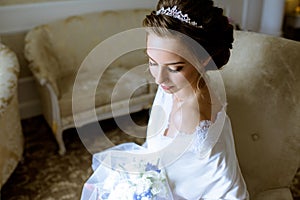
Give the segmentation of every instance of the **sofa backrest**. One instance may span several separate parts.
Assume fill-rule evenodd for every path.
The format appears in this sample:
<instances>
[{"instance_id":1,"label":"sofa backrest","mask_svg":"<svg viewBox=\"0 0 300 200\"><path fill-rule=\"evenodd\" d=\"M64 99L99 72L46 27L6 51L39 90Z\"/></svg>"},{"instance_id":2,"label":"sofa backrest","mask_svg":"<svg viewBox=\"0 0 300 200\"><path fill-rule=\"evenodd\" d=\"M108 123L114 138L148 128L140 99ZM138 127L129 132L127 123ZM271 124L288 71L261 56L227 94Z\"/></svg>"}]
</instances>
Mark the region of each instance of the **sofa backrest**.
<instances>
[{"instance_id":1,"label":"sofa backrest","mask_svg":"<svg viewBox=\"0 0 300 200\"><path fill-rule=\"evenodd\" d=\"M250 196L269 189L280 188L284 187L288 188L299 166L300 156L300 66L300 43L282 38L250 32L236 31L231 58L228 63L221 71L225 86L228 104L228 114L231 119L236 145L236 149L243 174L248 186Z\"/></svg>"},{"instance_id":2,"label":"sofa backrest","mask_svg":"<svg viewBox=\"0 0 300 200\"><path fill-rule=\"evenodd\" d=\"M47 34L51 46L51 50L54 54L59 64L60 76L68 76L76 71L84 59L93 48L102 41L113 35L129 29L142 27L142 22L146 15L150 13L150 10L144 9L131 9L133 10L128 10L106 11L97 13L93 13L77 16L70 17L66 19L47 24L41 27ZM135 59L124 59L117 64L121 65L130 65L135 64L146 57L135 56Z\"/></svg>"}]
</instances>

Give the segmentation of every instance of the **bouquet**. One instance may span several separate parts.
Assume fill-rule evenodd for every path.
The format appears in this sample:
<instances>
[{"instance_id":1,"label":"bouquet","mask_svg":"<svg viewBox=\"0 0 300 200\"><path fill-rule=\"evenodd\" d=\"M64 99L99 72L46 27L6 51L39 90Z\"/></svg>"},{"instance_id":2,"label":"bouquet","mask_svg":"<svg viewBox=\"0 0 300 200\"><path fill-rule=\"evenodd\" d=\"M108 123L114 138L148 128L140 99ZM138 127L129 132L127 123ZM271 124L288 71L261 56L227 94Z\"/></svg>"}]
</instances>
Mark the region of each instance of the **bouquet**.
<instances>
[{"instance_id":1,"label":"bouquet","mask_svg":"<svg viewBox=\"0 0 300 200\"><path fill-rule=\"evenodd\" d=\"M110 151L108 152L103 152L98 155L94 155L94 162L97 166L93 166L94 172L85 184L82 193L81 200L171 200L173 199L171 191L169 187L165 171L163 168L159 168L159 158L150 158L140 153L138 154L127 154L123 151Z\"/></svg>"},{"instance_id":2,"label":"bouquet","mask_svg":"<svg viewBox=\"0 0 300 200\"><path fill-rule=\"evenodd\" d=\"M140 163L136 166L126 164L125 166L120 165L119 167L123 170L114 169L104 182L98 189L98 200L157 200L170 199L169 190L165 173L162 169L158 169L157 165L152 164L148 162L149 163ZM130 172L131 168L135 166L138 172Z\"/></svg>"}]
</instances>

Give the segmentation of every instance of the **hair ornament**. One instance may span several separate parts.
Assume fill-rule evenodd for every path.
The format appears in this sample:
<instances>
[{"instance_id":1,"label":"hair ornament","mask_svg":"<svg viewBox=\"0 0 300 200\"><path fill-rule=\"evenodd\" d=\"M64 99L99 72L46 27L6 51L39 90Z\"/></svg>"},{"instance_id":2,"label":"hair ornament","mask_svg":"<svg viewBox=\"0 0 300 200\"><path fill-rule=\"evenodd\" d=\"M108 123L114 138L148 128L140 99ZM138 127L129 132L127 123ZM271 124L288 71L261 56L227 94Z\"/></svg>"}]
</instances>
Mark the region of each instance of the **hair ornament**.
<instances>
[{"instance_id":1,"label":"hair ornament","mask_svg":"<svg viewBox=\"0 0 300 200\"><path fill-rule=\"evenodd\" d=\"M178 10L177 11L177 6L173 6L172 8L170 7L166 8L166 9L163 7L157 11L156 10L156 15L165 15L170 16L174 18L178 19L183 22L187 23L191 25L199 28L203 28L203 26L202 25L198 26L197 22L191 20L188 16L188 14L183 14L182 11Z\"/></svg>"}]
</instances>

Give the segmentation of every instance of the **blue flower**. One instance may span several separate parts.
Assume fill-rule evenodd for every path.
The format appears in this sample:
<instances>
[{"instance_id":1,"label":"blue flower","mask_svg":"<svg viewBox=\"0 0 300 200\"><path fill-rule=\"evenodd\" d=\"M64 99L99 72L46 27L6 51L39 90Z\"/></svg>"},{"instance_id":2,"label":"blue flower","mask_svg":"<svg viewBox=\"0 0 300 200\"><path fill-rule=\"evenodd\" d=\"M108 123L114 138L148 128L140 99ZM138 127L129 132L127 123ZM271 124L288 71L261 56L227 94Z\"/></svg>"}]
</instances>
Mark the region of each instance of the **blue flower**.
<instances>
[{"instance_id":1,"label":"blue flower","mask_svg":"<svg viewBox=\"0 0 300 200\"><path fill-rule=\"evenodd\" d=\"M157 166L150 163L147 163L146 166L145 171L155 171L159 173L161 172L160 168L159 170Z\"/></svg>"},{"instance_id":2,"label":"blue flower","mask_svg":"<svg viewBox=\"0 0 300 200\"><path fill-rule=\"evenodd\" d=\"M139 195L135 193L133 197L133 200L140 200L144 197L147 197L148 199L152 199L153 195L151 192L150 188L149 190L146 191L140 194Z\"/></svg>"},{"instance_id":3,"label":"blue flower","mask_svg":"<svg viewBox=\"0 0 300 200\"><path fill-rule=\"evenodd\" d=\"M140 200L141 198L141 196L136 194L136 192L133 197L133 200Z\"/></svg>"},{"instance_id":4,"label":"blue flower","mask_svg":"<svg viewBox=\"0 0 300 200\"><path fill-rule=\"evenodd\" d=\"M142 195L146 197L151 198L153 197L153 193L152 195L151 190L147 190L149 191L144 192Z\"/></svg>"},{"instance_id":5,"label":"blue flower","mask_svg":"<svg viewBox=\"0 0 300 200\"><path fill-rule=\"evenodd\" d=\"M108 198L110 194L109 193L105 193L101 195L101 198L104 199L108 199Z\"/></svg>"}]
</instances>

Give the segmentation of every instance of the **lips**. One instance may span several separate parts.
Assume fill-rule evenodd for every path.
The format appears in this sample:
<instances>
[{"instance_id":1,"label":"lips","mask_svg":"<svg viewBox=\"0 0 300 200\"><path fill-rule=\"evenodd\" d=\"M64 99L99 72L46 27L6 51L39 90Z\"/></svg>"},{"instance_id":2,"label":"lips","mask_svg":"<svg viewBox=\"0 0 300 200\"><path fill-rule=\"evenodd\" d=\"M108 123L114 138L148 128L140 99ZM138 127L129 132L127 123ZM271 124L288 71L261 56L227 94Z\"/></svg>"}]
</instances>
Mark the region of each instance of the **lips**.
<instances>
[{"instance_id":1,"label":"lips","mask_svg":"<svg viewBox=\"0 0 300 200\"><path fill-rule=\"evenodd\" d=\"M167 86L161 85L161 87L165 90L169 90L173 87L171 86Z\"/></svg>"}]
</instances>

